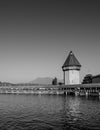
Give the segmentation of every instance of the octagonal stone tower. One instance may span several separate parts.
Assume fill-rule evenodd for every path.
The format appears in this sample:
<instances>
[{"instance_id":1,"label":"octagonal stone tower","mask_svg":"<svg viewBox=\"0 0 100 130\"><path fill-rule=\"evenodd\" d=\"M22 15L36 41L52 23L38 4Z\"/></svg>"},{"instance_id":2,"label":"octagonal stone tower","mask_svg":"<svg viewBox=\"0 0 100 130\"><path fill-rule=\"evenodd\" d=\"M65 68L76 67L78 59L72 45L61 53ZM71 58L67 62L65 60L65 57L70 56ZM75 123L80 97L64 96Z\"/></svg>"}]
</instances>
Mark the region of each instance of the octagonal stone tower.
<instances>
[{"instance_id":1,"label":"octagonal stone tower","mask_svg":"<svg viewBox=\"0 0 100 130\"><path fill-rule=\"evenodd\" d=\"M62 67L63 72L63 76L64 84L67 85L76 84L80 84L80 73L79 75L80 71L81 65L77 59L76 58L72 51L71 50L65 62Z\"/></svg>"}]
</instances>

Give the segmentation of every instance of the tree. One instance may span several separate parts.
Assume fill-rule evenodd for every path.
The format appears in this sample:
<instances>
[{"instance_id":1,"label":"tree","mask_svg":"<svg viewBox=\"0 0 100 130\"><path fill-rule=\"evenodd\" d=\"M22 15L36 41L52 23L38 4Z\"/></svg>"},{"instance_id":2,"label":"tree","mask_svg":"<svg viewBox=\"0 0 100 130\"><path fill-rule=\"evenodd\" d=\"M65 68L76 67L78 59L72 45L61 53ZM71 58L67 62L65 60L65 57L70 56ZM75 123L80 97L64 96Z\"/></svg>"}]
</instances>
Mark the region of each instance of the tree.
<instances>
[{"instance_id":1,"label":"tree","mask_svg":"<svg viewBox=\"0 0 100 130\"><path fill-rule=\"evenodd\" d=\"M63 85L63 83L61 82L57 83L60 85Z\"/></svg>"},{"instance_id":2,"label":"tree","mask_svg":"<svg viewBox=\"0 0 100 130\"><path fill-rule=\"evenodd\" d=\"M87 74L84 78L82 84L85 84L92 83L92 76L93 78L92 74Z\"/></svg>"},{"instance_id":3,"label":"tree","mask_svg":"<svg viewBox=\"0 0 100 130\"><path fill-rule=\"evenodd\" d=\"M52 85L57 85L57 78L55 77L52 81Z\"/></svg>"}]
</instances>

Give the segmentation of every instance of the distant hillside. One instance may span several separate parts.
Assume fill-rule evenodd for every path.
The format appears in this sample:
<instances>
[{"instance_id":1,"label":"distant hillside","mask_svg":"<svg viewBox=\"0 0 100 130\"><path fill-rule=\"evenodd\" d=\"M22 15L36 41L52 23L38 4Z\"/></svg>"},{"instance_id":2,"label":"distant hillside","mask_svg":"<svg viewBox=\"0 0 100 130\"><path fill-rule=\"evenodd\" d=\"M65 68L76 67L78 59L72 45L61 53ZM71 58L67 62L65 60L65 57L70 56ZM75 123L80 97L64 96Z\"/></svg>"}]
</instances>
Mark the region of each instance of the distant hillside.
<instances>
[{"instance_id":1,"label":"distant hillside","mask_svg":"<svg viewBox=\"0 0 100 130\"><path fill-rule=\"evenodd\" d=\"M29 83L40 84L52 84L52 82L53 78L49 77L41 77L37 78L34 80ZM58 79L58 82L62 82L63 81Z\"/></svg>"},{"instance_id":2,"label":"distant hillside","mask_svg":"<svg viewBox=\"0 0 100 130\"><path fill-rule=\"evenodd\" d=\"M41 78L43 77L39 77L34 80L29 83L40 84L52 84L52 82L53 78L47 77L45 77Z\"/></svg>"}]
</instances>

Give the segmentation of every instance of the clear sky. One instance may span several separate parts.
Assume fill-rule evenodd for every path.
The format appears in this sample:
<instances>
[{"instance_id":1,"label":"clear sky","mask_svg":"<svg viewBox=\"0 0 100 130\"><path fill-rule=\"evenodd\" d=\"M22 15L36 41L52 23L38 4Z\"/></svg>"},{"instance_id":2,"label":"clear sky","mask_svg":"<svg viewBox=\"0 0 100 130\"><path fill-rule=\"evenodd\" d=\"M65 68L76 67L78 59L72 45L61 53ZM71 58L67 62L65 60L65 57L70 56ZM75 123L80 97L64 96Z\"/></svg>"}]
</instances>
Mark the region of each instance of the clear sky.
<instances>
[{"instance_id":1,"label":"clear sky","mask_svg":"<svg viewBox=\"0 0 100 130\"><path fill-rule=\"evenodd\" d=\"M93 0L95 1L89 0L4 0L0 2L0 81L17 82L28 82L38 77L55 77L62 79L63 75L61 67L66 59L70 50L72 50L75 55L81 64L82 65L81 74L81 79L88 73L95 75L100 73L100 5L98 0Z\"/></svg>"}]
</instances>

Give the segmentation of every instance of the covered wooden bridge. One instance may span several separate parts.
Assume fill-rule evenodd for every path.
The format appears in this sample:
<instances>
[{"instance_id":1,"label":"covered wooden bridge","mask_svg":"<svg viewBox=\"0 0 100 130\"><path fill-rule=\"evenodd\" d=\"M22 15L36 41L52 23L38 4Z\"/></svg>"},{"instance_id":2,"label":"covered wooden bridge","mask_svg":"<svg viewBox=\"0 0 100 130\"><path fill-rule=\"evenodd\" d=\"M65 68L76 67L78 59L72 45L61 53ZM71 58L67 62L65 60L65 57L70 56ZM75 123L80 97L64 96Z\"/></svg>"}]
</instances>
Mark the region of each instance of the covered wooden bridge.
<instances>
[{"instance_id":1,"label":"covered wooden bridge","mask_svg":"<svg viewBox=\"0 0 100 130\"><path fill-rule=\"evenodd\" d=\"M1 86L0 89L0 94L47 94L51 95L49 94L65 95L81 95L79 96L87 95L85 96L89 95L93 95L98 96L100 95L100 84L82 84L78 85L58 85L60 86L56 85L40 85L36 86L38 85L28 86Z\"/></svg>"}]
</instances>

